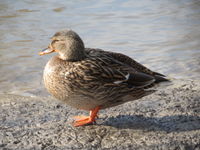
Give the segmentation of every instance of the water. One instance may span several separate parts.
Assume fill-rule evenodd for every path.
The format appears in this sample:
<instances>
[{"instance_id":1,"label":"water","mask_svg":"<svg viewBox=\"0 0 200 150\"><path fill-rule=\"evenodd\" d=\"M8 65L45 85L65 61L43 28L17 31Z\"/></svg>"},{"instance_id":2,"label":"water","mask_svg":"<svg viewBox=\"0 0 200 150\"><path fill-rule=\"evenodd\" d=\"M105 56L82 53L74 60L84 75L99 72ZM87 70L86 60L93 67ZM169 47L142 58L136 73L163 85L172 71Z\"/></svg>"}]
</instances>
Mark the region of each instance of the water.
<instances>
[{"instance_id":1,"label":"water","mask_svg":"<svg viewBox=\"0 0 200 150\"><path fill-rule=\"evenodd\" d=\"M42 82L42 72L45 65L48 60L53 55L38 56L38 52L49 44L50 38L55 32L61 29L70 28L74 30L81 36L85 43L86 47L101 48L106 50L110 50L123 53L137 60L153 70L170 76L174 78L197 79L200 77L200 0L179 0L169 1L165 0L161 1L148 0L132 1L118 0L114 1L110 0L104 1L84 0L70 1L62 0L58 1L48 0L35 1L31 0L23 0L19 1L13 0L1 0L0 3L0 58L0 93L28 95L36 95L43 96L47 95Z\"/></svg>"}]
</instances>

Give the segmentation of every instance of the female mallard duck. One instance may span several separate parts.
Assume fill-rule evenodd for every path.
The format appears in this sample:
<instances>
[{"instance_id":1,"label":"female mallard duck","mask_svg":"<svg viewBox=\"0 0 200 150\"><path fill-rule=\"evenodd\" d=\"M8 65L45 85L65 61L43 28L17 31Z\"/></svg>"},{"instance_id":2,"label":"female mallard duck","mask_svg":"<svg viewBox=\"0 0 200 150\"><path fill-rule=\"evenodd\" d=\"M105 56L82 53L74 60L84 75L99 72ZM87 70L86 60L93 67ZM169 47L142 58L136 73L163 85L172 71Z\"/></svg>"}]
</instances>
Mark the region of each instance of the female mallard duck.
<instances>
[{"instance_id":1,"label":"female mallard duck","mask_svg":"<svg viewBox=\"0 0 200 150\"><path fill-rule=\"evenodd\" d=\"M45 66L43 78L44 78L44 83L49 93L51 93L54 97L67 103L67 104L76 108L90 111L90 116L83 116L75 117L79 119L74 122L74 126L80 126L94 122L99 110L118 105L126 102L136 100L153 92L152 90L145 90L150 87L151 87L160 82L168 80L164 78L164 75L152 71L125 55L118 53L111 52L98 49L85 48L83 42L77 33L71 30L65 30L56 33L52 38L52 41L48 47L48 48L39 53L41 55L57 52L59 54L51 58Z\"/></svg>"}]
</instances>

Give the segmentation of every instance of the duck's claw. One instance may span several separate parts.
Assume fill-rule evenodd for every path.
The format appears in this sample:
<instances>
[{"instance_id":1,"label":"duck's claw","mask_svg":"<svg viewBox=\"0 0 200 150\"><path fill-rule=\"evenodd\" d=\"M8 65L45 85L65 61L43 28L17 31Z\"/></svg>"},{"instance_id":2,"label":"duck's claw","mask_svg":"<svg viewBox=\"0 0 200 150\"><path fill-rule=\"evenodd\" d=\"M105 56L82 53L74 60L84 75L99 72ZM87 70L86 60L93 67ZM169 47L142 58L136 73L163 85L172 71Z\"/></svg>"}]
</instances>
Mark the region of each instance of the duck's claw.
<instances>
[{"instance_id":1,"label":"duck's claw","mask_svg":"<svg viewBox=\"0 0 200 150\"><path fill-rule=\"evenodd\" d=\"M73 116L73 119L78 120L84 120L88 118L90 116ZM97 114L96 118L98 119L99 117Z\"/></svg>"},{"instance_id":2,"label":"duck's claw","mask_svg":"<svg viewBox=\"0 0 200 150\"><path fill-rule=\"evenodd\" d=\"M96 121L89 116L88 117L86 116L80 116L81 120L80 118L80 120L77 120L72 124L76 127L86 125L92 123ZM75 117L78 118L79 116Z\"/></svg>"},{"instance_id":3,"label":"duck's claw","mask_svg":"<svg viewBox=\"0 0 200 150\"><path fill-rule=\"evenodd\" d=\"M75 116L73 117L76 121L81 120L85 120L89 118L89 116Z\"/></svg>"}]
</instances>

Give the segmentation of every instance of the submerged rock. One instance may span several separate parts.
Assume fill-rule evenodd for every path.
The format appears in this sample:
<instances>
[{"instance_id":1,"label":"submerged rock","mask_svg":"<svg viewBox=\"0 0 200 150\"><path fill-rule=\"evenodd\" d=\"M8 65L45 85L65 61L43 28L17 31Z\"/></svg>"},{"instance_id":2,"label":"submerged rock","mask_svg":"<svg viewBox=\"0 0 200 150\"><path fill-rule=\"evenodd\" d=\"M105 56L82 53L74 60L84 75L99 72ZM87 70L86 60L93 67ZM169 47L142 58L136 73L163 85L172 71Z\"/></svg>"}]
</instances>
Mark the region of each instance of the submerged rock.
<instances>
[{"instance_id":1,"label":"submerged rock","mask_svg":"<svg viewBox=\"0 0 200 150\"><path fill-rule=\"evenodd\" d=\"M37 97L26 97L15 95L0 95L0 149L64 149L62 150L71 149L143 149L147 150L152 149L179 149L184 150L200 149L200 81L181 81L177 80L172 82L172 85L167 86L151 95L136 101L129 102L119 106L100 111L99 118L96 124L80 127L74 127L70 124L74 115L86 114L87 112L74 109L63 104L58 101L54 100L50 97L45 98Z\"/></svg>"}]
</instances>

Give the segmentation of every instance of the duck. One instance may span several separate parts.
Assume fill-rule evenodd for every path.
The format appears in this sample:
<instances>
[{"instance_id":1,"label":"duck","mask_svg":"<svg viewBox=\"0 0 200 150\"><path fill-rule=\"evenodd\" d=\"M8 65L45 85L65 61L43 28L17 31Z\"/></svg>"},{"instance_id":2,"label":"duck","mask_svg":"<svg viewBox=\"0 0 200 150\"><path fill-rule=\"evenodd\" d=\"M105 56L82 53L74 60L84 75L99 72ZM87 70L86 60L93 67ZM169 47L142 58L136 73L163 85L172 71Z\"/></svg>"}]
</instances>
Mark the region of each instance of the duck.
<instances>
[{"instance_id":1,"label":"duck","mask_svg":"<svg viewBox=\"0 0 200 150\"><path fill-rule=\"evenodd\" d=\"M144 66L125 54L113 52L95 48L85 48L84 43L78 34L72 30L66 29L55 33L51 39L49 46L40 52L39 55L44 55L56 52L57 54L48 61L44 69L43 76L44 84L48 92L54 97L72 107L82 110L89 111L89 116L75 116L75 121L73 122L73 126L77 127L91 124L95 122L99 111L100 110L116 106L127 102L136 100L153 93L157 91L152 88L161 82L169 81L165 75L153 71Z\"/></svg>"}]
</instances>

